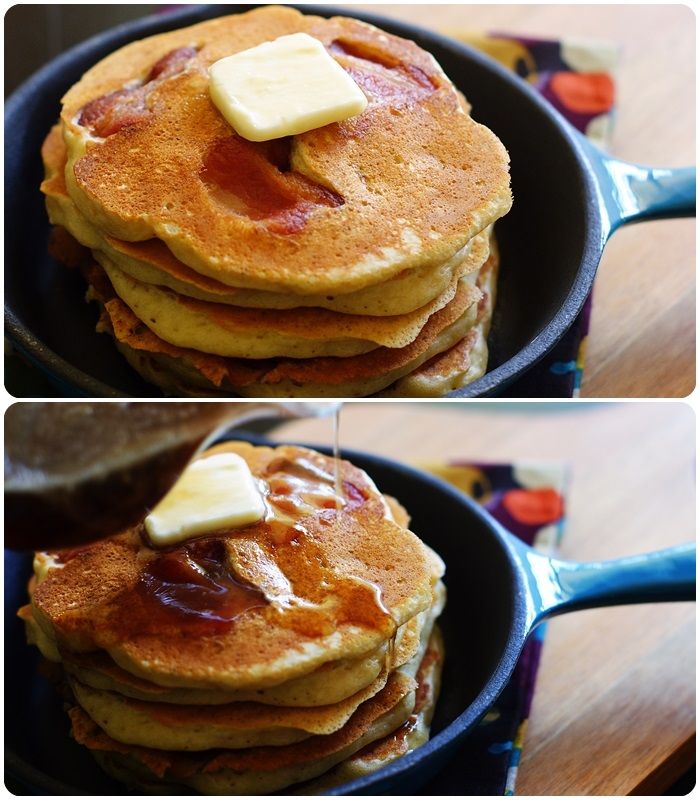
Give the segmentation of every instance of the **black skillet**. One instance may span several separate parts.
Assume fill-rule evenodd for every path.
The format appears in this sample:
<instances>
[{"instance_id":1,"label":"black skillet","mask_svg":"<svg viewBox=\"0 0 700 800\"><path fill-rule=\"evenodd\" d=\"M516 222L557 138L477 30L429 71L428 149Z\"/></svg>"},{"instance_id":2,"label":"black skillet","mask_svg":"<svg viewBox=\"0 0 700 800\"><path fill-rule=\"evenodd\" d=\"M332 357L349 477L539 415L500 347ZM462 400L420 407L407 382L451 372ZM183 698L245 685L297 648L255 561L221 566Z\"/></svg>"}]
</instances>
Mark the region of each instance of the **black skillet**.
<instances>
[{"instance_id":1,"label":"black skillet","mask_svg":"<svg viewBox=\"0 0 700 800\"><path fill-rule=\"evenodd\" d=\"M475 118L495 130L511 154L515 207L498 228L503 264L498 301L490 343L490 371L480 380L452 396L495 395L549 351L573 322L590 290L606 240L620 224L646 219L695 214L695 169L652 170L618 162L598 152L524 82L488 58L448 38L405 23L355 11L352 7L302 6L306 13L351 15L375 23L390 32L412 39L435 55L447 73L472 101ZM130 369L107 336L94 333L95 312L83 303L83 281L50 259L45 250L49 228L38 187L41 177L39 150L44 136L59 114L59 98L93 63L128 42L223 14L248 11L248 5L194 7L129 23L96 36L58 57L27 81L7 101L5 115L6 266L6 330L11 342L70 396L153 396L159 393Z\"/></svg>"},{"instance_id":2,"label":"black skillet","mask_svg":"<svg viewBox=\"0 0 700 800\"><path fill-rule=\"evenodd\" d=\"M637 557L589 565L551 559L522 544L467 497L439 479L381 457L345 450L342 455L369 473L381 490L397 497L412 514L411 528L443 557L447 566L448 603L440 621L447 651L440 697L430 742L378 772L336 788L331 794L414 794L436 776L505 687L531 629L548 616L578 609L629 603L695 599L695 544L685 545ZM29 555L5 552L5 669L6 767L13 784L35 794L123 794L124 790L100 772L87 752L69 739L67 719L55 692L36 672L36 649L27 647L14 610L26 602L26 581L32 567ZM460 786L452 786L451 793L460 794Z\"/></svg>"}]
</instances>

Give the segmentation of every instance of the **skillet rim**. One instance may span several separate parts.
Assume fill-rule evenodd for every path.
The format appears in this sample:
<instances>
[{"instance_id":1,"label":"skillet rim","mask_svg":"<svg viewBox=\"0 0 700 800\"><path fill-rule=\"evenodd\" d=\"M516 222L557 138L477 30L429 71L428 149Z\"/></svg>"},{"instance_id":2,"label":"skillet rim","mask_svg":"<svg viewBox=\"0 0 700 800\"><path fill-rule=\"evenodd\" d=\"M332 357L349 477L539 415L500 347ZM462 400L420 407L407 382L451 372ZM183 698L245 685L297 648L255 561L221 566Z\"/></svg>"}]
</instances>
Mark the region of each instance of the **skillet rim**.
<instances>
[{"instance_id":1,"label":"skillet rim","mask_svg":"<svg viewBox=\"0 0 700 800\"><path fill-rule=\"evenodd\" d=\"M461 60L471 61L495 75L524 97L536 113L542 115L568 148L581 181L584 239L583 250L574 279L564 300L549 321L511 357L468 386L444 395L447 399L497 395L522 374L536 365L556 344L571 326L589 294L608 234L603 218L604 205L598 180L581 143L582 136L543 98L523 80L487 56L451 38L413 24L365 11L359 12L351 6L288 4L304 12L325 16L340 15L351 16L388 29L406 37L437 45L452 53ZM242 13L265 4L207 4L199 6L186 6L162 16L152 15L134 20L103 31L76 45L49 62L20 85L5 102L5 129L13 129L12 118L22 112L23 105L47 84L53 83L52 78L81 61L91 64L130 41L229 13ZM69 396L126 397L130 396L68 362L37 337L20 319L7 295L5 301L5 330L12 344L54 383L59 385ZM5 155L7 172L11 149L6 146ZM136 396L160 396L145 394Z\"/></svg>"}]
</instances>

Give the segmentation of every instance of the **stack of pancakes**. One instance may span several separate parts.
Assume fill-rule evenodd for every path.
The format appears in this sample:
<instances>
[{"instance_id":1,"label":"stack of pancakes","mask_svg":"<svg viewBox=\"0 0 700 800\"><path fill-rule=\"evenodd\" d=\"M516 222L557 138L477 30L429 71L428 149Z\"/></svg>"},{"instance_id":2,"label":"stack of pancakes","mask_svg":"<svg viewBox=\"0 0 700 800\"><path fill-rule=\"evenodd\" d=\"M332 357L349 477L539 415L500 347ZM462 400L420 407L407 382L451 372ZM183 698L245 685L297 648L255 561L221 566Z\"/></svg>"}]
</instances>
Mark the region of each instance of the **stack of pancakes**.
<instances>
[{"instance_id":1,"label":"stack of pancakes","mask_svg":"<svg viewBox=\"0 0 700 800\"><path fill-rule=\"evenodd\" d=\"M299 447L258 448L242 443L226 443L207 452L233 451L245 458L254 476L265 486L269 513L264 521L158 552L147 546L140 527L80 549L36 554L30 604L20 610L30 638L47 659L58 663L69 696L73 737L86 746L108 773L127 784L150 791L173 792L186 787L207 794L248 794L274 792L292 786L303 794L316 792L377 769L426 741L439 681L443 650L434 623L444 604L443 563L407 527L407 512L394 500L383 496L364 472L341 460L337 485L333 459ZM335 485L344 487L339 501Z\"/></svg>"},{"instance_id":2,"label":"stack of pancakes","mask_svg":"<svg viewBox=\"0 0 700 800\"><path fill-rule=\"evenodd\" d=\"M268 396L364 396L385 390L394 395L439 395L483 375L497 267L489 230L511 206L507 153L495 135L470 117L469 106L430 54L411 43L353 19L307 16L285 7L265 7L129 44L94 66L64 97L60 123L50 133L42 150L47 174L42 186L51 222L62 230L52 249L60 260L81 262L90 285L88 296L102 307L98 330L110 334L128 361L148 380L170 394ZM351 119L273 142L253 143L239 137L211 103L207 67L220 58L297 31L317 37L368 96L367 110Z\"/></svg>"}]
</instances>

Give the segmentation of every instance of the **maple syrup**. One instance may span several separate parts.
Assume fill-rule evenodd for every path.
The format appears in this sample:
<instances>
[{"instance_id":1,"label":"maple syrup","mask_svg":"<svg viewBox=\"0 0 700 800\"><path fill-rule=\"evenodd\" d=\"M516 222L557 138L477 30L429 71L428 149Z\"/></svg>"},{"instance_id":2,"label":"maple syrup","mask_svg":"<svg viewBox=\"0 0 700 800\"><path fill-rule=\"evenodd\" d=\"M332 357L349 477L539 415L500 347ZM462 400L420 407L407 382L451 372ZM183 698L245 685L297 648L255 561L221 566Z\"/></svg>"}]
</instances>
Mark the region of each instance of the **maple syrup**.
<instances>
[{"instance_id":1,"label":"maple syrup","mask_svg":"<svg viewBox=\"0 0 700 800\"><path fill-rule=\"evenodd\" d=\"M229 562L224 539L213 537L199 540L158 555L147 563L140 577L136 591L160 617L191 629L194 625L199 636L220 633L228 629L236 618L253 609L264 607L269 603L260 589L246 584L236 577L228 566Z\"/></svg>"},{"instance_id":2,"label":"maple syrup","mask_svg":"<svg viewBox=\"0 0 700 800\"><path fill-rule=\"evenodd\" d=\"M323 525L346 524L350 535L354 524L346 522L370 500L370 488L339 478L344 498L338 508L333 467L341 462L319 459L300 451L272 458L258 478L268 512L262 521L174 548L148 562L139 585L139 607L155 607L154 614L165 623L180 618L183 633L209 634L226 632L240 615L271 604L268 618L281 627L310 638L329 635L346 624L384 631L390 637L395 631L394 621L383 600L381 587L366 579L339 571L323 545ZM266 595L247 581L248 573L240 560L254 562L254 573L258 578L276 576L274 590ZM232 606L227 605L230 592Z\"/></svg>"},{"instance_id":3,"label":"maple syrup","mask_svg":"<svg viewBox=\"0 0 700 800\"><path fill-rule=\"evenodd\" d=\"M334 444L333 448L335 479L335 490L338 508L342 500L342 487L340 467L340 450L339 446L340 424L340 405L335 411L333 418L333 438Z\"/></svg>"}]
</instances>

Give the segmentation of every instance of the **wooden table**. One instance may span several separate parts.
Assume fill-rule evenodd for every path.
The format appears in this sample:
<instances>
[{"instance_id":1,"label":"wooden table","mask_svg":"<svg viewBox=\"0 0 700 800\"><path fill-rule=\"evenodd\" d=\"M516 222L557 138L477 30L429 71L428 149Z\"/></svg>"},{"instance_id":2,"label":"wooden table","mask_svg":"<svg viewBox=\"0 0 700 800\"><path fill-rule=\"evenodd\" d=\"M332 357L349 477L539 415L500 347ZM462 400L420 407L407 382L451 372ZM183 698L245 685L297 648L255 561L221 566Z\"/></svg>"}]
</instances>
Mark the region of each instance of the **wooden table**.
<instances>
[{"instance_id":1,"label":"wooden table","mask_svg":"<svg viewBox=\"0 0 700 800\"><path fill-rule=\"evenodd\" d=\"M694 538L694 415L685 404L583 404L367 403L347 403L341 415L341 446L363 449L407 461L454 458L500 461L544 459L570 463L572 472L567 525L560 555L575 560L596 560L634 554L681 543ZM689 602L588 610L550 621L517 784L518 795L603 794L655 794L663 791L692 765L694 757L695 705L695 605ZM291 422L273 432L274 439L331 443L332 421L315 419Z\"/></svg>"},{"instance_id":2,"label":"wooden table","mask_svg":"<svg viewBox=\"0 0 700 800\"><path fill-rule=\"evenodd\" d=\"M681 166L695 163L695 16L689 8L678 5L376 5L364 8L443 31L454 29L491 30L546 37L590 37L618 43L623 48L618 76L618 112L612 149L613 154L626 160L658 166ZM695 220L681 220L633 226L617 233L607 247L598 274L582 391L583 397L686 397L695 386Z\"/></svg>"}]
</instances>

